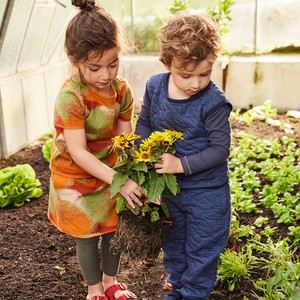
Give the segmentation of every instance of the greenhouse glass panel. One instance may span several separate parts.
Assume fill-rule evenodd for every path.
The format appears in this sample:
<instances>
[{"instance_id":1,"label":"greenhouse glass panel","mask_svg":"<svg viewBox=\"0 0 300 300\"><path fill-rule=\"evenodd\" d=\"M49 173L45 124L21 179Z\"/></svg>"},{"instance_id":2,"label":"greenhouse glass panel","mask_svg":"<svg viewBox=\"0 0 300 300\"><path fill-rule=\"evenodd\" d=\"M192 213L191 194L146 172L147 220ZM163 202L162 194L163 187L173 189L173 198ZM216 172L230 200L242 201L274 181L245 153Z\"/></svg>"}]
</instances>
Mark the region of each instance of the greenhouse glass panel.
<instances>
[{"instance_id":1,"label":"greenhouse glass panel","mask_svg":"<svg viewBox=\"0 0 300 300\"><path fill-rule=\"evenodd\" d=\"M17 65L18 61L23 42L30 16L30 12L31 12L34 1L32 0L29 1L15 0L13 8L9 17L9 22L6 29L4 36L1 36L1 39L3 39L3 43L1 48L0 59L0 77L6 76L12 74L16 73Z\"/></svg>"},{"instance_id":2,"label":"greenhouse glass panel","mask_svg":"<svg viewBox=\"0 0 300 300\"><path fill-rule=\"evenodd\" d=\"M4 15L8 0L3 0L1 1L0 2L0 27L1 29L2 25Z\"/></svg>"},{"instance_id":3,"label":"greenhouse glass panel","mask_svg":"<svg viewBox=\"0 0 300 300\"><path fill-rule=\"evenodd\" d=\"M55 2L49 3L37 2L33 9L23 45L18 66L18 71L23 71L31 68L40 66L40 62L47 38L53 14L56 6Z\"/></svg>"},{"instance_id":4,"label":"greenhouse glass panel","mask_svg":"<svg viewBox=\"0 0 300 300\"><path fill-rule=\"evenodd\" d=\"M52 19L45 46L41 62L43 65L52 62L58 61L66 58L64 50L64 46L65 30L70 19L74 14L76 12L71 4L71 1L68 1L65 5L61 4L56 5L56 8Z\"/></svg>"}]
</instances>

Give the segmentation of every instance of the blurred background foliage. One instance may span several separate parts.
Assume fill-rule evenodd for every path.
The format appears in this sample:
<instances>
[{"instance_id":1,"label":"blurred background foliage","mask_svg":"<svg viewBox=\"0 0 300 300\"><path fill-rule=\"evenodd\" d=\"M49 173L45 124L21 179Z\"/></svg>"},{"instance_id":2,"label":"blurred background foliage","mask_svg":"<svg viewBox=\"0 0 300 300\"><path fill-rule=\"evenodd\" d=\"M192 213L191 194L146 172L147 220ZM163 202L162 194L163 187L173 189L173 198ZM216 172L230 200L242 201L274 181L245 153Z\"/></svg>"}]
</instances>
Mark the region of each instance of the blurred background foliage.
<instances>
[{"instance_id":1,"label":"blurred background foliage","mask_svg":"<svg viewBox=\"0 0 300 300\"><path fill-rule=\"evenodd\" d=\"M110 12L113 12L113 16L120 22L132 44L134 51L144 53L154 53L159 50L158 41L161 28L171 15L175 14L179 11L204 12L211 14L221 26L220 30L223 35L228 32L227 26L230 19L230 10L235 1L229 0L163 0L165 1L158 0L144 1L132 0L120 1L103 0L99 3Z\"/></svg>"}]
</instances>

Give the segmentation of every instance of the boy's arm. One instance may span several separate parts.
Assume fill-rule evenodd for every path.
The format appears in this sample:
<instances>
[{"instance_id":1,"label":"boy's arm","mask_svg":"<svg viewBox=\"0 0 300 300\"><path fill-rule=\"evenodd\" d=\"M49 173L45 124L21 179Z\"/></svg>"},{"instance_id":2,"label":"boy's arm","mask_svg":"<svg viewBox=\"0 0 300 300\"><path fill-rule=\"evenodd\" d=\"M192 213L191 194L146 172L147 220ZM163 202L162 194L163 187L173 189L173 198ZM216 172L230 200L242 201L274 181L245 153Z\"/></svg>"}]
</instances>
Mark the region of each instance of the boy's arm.
<instances>
[{"instance_id":1,"label":"boy's arm","mask_svg":"<svg viewBox=\"0 0 300 300\"><path fill-rule=\"evenodd\" d=\"M189 175L206 170L213 167L218 165L224 162L228 159L230 152L230 148L231 138L230 134L231 132L229 119L231 108L227 105L219 108L211 115L207 119L205 123L205 128L207 132L207 136L209 147L202 151L198 153L192 155L186 156L180 158L182 166L184 170L185 175Z\"/></svg>"},{"instance_id":2,"label":"boy's arm","mask_svg":"<svg viewBox=\"0 0 300 300\"><path fill-rule=\"evenodd\" d=\"M142 142L141 141L149 137L152 132L151 124L150 119L150 112L151 102L146 89L146 91L144 95L142 106L139 114L136 126L135 133L136 134L141 136L140 140L136 140L136 144L138 145Z\"/></svg>"}]
</instances>

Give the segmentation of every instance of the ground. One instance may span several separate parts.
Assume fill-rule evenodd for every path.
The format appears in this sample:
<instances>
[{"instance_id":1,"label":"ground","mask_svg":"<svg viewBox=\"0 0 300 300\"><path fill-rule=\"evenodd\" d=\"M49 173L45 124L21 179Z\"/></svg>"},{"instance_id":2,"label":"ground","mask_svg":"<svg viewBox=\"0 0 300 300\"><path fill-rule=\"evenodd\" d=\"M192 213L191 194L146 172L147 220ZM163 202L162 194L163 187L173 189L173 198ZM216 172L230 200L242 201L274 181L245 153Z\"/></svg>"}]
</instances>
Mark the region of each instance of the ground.
<instances>
[{"instance_id":1,"label":"ground","mask_svg":"<svg viewBox=\"0 0 300 300\"><path fill-rule=\"evenodd\" d=\"M43 195L38 199L33 199L22 207L18 208L12 207L0 209L0 276L1 280L0 299L12 299L27 300L32 299L49 300L53 299L64 300L83 300L86 296L86 289L77 262L75 253L74 240L67 236L58 232L50 223L47 218L47 211L49 172L48 165L41 152L42 142L36 142L7 159L0 160L0 169L9 166L28 163L35 169L37 178L42 182ZM119 279L125 282L138 296L138 300L163 299L164 291L163 284L166 273L160 260L150 261L131 260L123 255L119 273ZM232 121L232 131L243 130L265 138L277 138L283 135L289 135L280 130L261 121L256 120L250 127L246 126L242 122ZM235 292L229 293L226 286L217 285L215 291L220 292L212 295L209 300L227 299L242 300L244 296L254 300L251 290L251 283L244 282L236 286ZM296 138L300 147L300 119L288 118L282 114L276 117L291 124L294 131L292 137ZM279 226L277 234L284 237L287 232L286 226ZM250 225L254 218L251 214L243 217L243 222Z\"/></svg>"}]
</instances>

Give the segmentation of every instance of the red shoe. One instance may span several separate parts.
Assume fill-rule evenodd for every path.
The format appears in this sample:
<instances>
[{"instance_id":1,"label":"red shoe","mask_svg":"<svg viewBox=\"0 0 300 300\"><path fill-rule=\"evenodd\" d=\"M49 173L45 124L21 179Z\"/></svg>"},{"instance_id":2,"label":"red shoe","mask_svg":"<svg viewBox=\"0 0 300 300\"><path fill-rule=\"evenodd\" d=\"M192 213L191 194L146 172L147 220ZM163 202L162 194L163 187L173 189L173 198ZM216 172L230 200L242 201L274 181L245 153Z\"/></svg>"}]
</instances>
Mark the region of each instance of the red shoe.
<instances>
[{"instance_id":1,"label":"red shoe","mask_svg":"<svg viewBox=\"0 0 300 300\"><path fill-rule=\"evenodd\" d=\"M113 285L106 289L104 293L105 293L105 295L108 299L109 300L137 300L137 296L133 293L127 289L127 287L124 283L120 282L120 283ZM115 293L120 290L123 291L122 295L117 298L114 297Z\"/></svg>"},{"instance_id":2,"label":"red shoe","mask_svg":"<svg viewBox=\"0 0 300 300\"><path fill-rule=\"evenodd\" d=\"M91 297L87 296L86 300L108 300L106 296L93 296Z\"/></svg>"}]
</instances>

